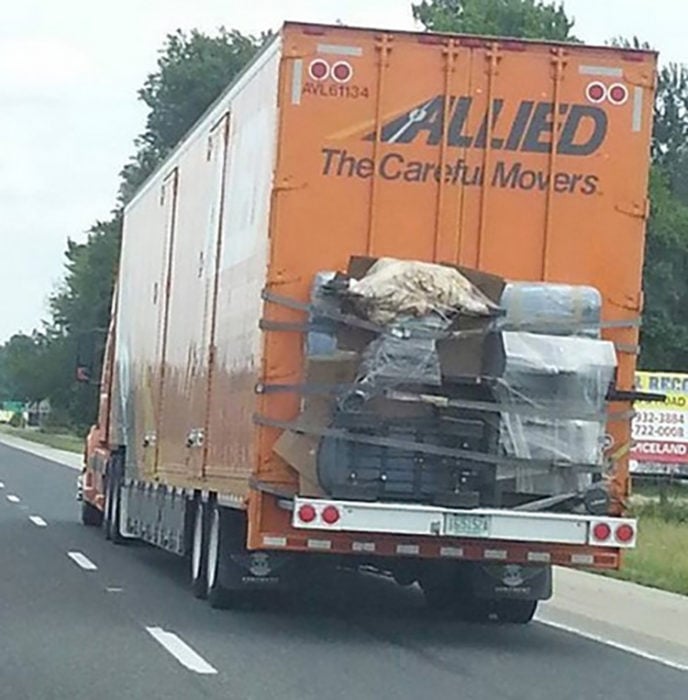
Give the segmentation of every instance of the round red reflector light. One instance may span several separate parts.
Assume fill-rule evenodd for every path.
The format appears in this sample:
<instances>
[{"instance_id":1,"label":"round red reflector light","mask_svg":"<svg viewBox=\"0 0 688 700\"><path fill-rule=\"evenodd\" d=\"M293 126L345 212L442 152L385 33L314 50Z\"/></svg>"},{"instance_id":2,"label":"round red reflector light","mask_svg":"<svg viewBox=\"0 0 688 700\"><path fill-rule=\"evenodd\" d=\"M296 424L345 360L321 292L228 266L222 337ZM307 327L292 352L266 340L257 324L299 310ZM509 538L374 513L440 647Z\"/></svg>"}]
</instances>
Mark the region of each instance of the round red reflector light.
<instances>
[{"instance_id":1,"label":"round red reflector light","mask_svg":"<svg viewBox=\"0 0 688 700\"><path fill-rule=\"evenodd\" d=\"M298 516L301 521L305 523L309 523L314 521L317 514L315 509L312 505L308 504L303 504L298 510Z\"/></svg>"},{"instance_id":2,"label":"round red reflector light","mask_svg":"<svg viewBox=\"0 0 688 700\"><path fill-rule=\"evenodd\" d=\"M310 75L313 79L318 80L323 80L327 78L329 74L330 70L329 66L325 61L320 59L316 59L310 63L309 70Z\"/></svg>"},{"instance_id":3,"label":"round red reflector light","mask_svg":"<svg viewBox=\"0 0 688 700\"><path fill-rule=\"evenodd\" d=\"M604 541L608 539L611 535L611 530L610 526L606 523L601 522L596 524L593 528L593 535L596 540Z\"/></svg>"},{"instance_id":4,"label":"round red reflector light","mask_svg":"<svg viewBox=\"0 0 688 700\"><path fill-rule=\"evenodd\" d=\"M617 527L615 534L616 538L619 542L626 543L630 542L633 538L635 533L633 527L628 524L622 524Z\"/></svg>"},{"instance_id":5,"label":"round red reflector light","mask_svg":"<svg viewBox=\"0 0 688 700\"><path fill-rule=\"evenodd\" d=\"M325 507L322 513L322 519L326 524L331 525L335 524L340 518L340 514L338 510L335 506L330 505L330 506Z\"/></svg>"},{"instance_id":6,"label":"round red reflector light","mask_svg":"<svg viewBox=\"0 0 688 700\"><path fill-rule=\"evenodd\" d=\"M603 101L607 93L605 85L601 83L597 82L592 82L587 87L587 97L591 102L598 103Z\"/></svg>"},{"instance_id":7,"label":"round red reflector light","mask_svg":"<svg viewBox=\"0 0 688 700\"><path fill-rule=\"evenodd\" d=\"M609 99L613 104L620 105L626 102L628 98L628 90L623 84L617 83L610 87L609 92Z\"/></svg>"},{"instance_id":8,"label":"round red reflector light","mask_svg":"<svg viewBox=\"0 0 688 700\"><path fill-rule=\"evenodd\" d=\"M353 70L351 66L348 62L344 61L340 61L335 64L332 68L332 76L336 81L341 83L346 82L350 80L353 74Z\"/></svg>"}]
</instances>

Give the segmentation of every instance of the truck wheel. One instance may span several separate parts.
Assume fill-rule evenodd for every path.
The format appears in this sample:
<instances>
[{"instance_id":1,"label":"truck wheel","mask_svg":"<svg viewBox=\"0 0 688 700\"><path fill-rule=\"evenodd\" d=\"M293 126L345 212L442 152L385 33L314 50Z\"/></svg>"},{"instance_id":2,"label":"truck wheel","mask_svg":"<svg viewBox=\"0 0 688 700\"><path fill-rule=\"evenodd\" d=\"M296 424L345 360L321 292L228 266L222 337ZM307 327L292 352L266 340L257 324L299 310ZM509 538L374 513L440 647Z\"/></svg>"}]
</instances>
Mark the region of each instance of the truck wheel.
<instances>
[{"instance_id":1,"label":"truck wheel","mask_svg":"<svg viewBox=\"0 0 688 700\"><path fill-rule=\"evenodd\" d=\"M499 620L504 623L511 624L527 624L532 620L537 609L538 601L522 600L500 600L496 602L496 612Z\"/></svg>"},{"instance_id":2,"label":"truck wheel","mask_svg":"<svg viewBox=\"0 0 688 700\"><path fill-rule=\"evenodd\" d=\"M91 527L101 527L103 520L103 512L93 505L84 500L81 504L81 520L83 525Z\"/></svg>"},{"instance_id":3,"label":"truck wheel","mask_svg":"<svg viewBox=\"0 0 688 700\"><path fill-rule=\"evenodd\" d=\"M207 538L206 507L202 500L198 499L192 503L193 515L193 522L191 532L190 577L191 583L191 587L193 594L196 598L203 599L207 596L207 585L206 581L207 563L207 550L206 546Z\"/></svg>"},{"instance_id":4,"label":"truck wheel","mask_svg":"<svg viewBox=\"0 0 688 700\"><path fill-rule=\"evenodd\" d=\"M121 483L119 471L118 459L114 457L110 464L105 485L105 510L104 523L106 538L116 544L121 544L125 542L125 538L121 535Z\"/></svg>"}]
</instances>

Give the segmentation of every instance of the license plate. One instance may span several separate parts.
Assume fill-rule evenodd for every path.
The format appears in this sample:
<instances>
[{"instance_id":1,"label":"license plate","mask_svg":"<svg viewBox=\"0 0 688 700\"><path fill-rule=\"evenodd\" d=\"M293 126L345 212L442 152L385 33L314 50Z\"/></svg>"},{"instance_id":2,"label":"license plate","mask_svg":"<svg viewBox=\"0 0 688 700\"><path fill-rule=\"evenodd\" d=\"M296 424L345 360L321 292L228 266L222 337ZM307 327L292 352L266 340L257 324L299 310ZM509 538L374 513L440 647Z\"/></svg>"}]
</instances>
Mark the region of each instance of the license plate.
<instances>
[{"instance_id":1,"label":"license plate","mask_svg":"<svg viewBox=\"0 0 688 700\"><path fill-rule=\"evenodd\" d=\"M490 517L485 515L453 514L445 514L445 534L449 536L482 537L486 537L489 535L490 521Z\"/></svg>"}]
</instances>

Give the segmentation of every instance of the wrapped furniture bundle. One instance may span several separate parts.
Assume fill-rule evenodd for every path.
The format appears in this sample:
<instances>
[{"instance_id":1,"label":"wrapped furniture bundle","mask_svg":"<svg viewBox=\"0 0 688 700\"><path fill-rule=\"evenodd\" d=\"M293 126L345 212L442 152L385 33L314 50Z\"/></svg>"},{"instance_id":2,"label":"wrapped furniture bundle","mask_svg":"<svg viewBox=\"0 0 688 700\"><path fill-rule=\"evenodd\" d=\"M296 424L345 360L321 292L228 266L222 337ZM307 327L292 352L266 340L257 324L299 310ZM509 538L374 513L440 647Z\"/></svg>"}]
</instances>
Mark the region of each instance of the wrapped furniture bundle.
<instances>
[{"instance_id":1,"label":"wrapped furniture bundle","mask_svg":"<svg viewBox=\"0 0 688 700\"><path fill-rule=\"evenodd\" d=\"M510 281L470 269L405 260L353 258L346 273L319 272L313 284L305 346L307 365L302 413L293 430L285 432L274 449L302 475L302 490L343 498L421 502L468 507L481 505L512 507L561 494L582 494L603 470L603 447L606 425L606 396L617 369L614 344L600 339L601 298L598 292L590 287ZM335 383L321 381L323 376L337 378Z\"/></svg>"}]
</instances>

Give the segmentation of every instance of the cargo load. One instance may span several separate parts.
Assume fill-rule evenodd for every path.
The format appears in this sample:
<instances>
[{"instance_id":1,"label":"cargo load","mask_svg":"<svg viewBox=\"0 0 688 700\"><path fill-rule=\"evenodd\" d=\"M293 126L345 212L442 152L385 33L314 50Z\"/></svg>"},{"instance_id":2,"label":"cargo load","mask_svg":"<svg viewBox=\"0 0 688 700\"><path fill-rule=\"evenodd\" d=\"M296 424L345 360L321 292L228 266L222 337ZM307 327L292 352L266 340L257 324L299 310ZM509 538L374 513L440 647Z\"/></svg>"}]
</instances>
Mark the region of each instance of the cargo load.
<instances>
[{"instance_id":1,"label":"cargo load","mask_svg":"<svg viewBox=\"0 0 688 700\"><path fill-rule=\"evenodd\" d=\"M324 495L339 498L405 501L465 506L515 506L559 496L570 510L583 502L586 489L603 477L607 396L613 384L617 361L613 343L599 339L599 292L588 287L526 283L500 283L492 276L485 292L453 266L388 259L350 262L348 270L370 266L359 279L346 273L318 273L313 283L306 351L311 367L324 363L341 381L332 385L311 382L308 373L301 390L305 395L320 394L319 411L312 411L313 401L303 400L301 414L290 431L276 442L275 450ZM459 357L476 352L476 338L481 371L459 377L445 371L436 344L441 340ZM467 318L474 320L474 328L459 330ZM527 316L518 308L525 298ZM516 330L523 321L530 330Z\"/></svg>"}]
</instances>

